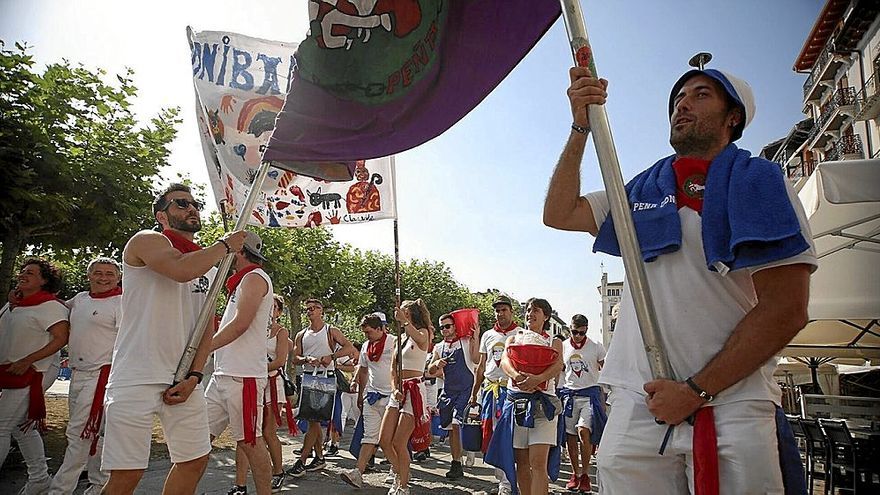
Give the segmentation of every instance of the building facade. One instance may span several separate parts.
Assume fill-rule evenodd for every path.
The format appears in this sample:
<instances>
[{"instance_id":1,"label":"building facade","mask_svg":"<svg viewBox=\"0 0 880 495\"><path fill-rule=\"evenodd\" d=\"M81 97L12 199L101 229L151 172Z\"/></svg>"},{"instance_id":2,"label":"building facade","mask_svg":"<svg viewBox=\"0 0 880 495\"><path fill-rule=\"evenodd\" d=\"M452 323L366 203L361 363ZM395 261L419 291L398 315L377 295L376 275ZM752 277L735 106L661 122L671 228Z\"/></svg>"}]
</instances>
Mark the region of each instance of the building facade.
<instances>
[{"instance_id":1,"label":"building facade","mask_svg":"<svg viewBox=\"0 0 880 495\"><path fill-rule=\"evenodd\" d=\"M623 282L608 282L607 273L602 273L601 285L597 288L600 294L601 302L602 342L607 350L612 338L617 317L617 307L621 299L623 287Z\"/></svg>"},{"instance_id":2,"label":"building facade","mask_svg":"<svg viewBox=\"0 0 880 495\"><path fill-rule=\"evenodd\" d=\"M766 146L761 152L761 156L779 163L788 177L798 186L802 185L819 163L842 160L876 158L880 155L880 133L877 120L880 115L880 3L876 0L828 0L807 37L793 67L794 71L808 75L803 86L804 119L796 124L786 136Z\"/></svg>"}]
</instances>

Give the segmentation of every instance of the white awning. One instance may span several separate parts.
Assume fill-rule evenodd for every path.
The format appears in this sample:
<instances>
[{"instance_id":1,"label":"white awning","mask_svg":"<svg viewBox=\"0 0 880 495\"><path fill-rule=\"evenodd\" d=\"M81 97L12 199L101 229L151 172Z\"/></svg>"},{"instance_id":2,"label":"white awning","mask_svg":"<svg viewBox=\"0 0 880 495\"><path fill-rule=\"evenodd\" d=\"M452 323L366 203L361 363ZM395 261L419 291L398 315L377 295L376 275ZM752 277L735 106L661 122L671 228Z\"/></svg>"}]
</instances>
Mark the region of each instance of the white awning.
<instances>
[{"instance_id":1,"label":"white awning","mask_svg":"<svg viewBox=\"0 0 880 495\"><path fill-rule=\"evenodd\" d=\"M880 275L880 160L853 160L821 163L798 194L806 212L819 258L819 269L812 275L809 309L810 323L781 354L790 356L835 357L863 358L880 362Z\"/></svg>"}]
</instances>

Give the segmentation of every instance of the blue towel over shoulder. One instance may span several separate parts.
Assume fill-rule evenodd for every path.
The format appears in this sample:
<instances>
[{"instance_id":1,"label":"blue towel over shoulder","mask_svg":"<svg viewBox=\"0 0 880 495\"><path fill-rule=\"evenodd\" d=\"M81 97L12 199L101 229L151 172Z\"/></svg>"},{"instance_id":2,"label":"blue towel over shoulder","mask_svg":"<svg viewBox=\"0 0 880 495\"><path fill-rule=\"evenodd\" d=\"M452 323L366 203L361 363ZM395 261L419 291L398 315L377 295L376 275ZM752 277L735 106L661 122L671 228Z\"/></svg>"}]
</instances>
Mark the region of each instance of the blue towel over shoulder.
<instances>
[{"instance_id":1,"label":"blue towel over shoulder","mask_svg":"<svg viewBox=\"0 0 880 495\"><path fill-rule=\"evenodd\" d=\"M722 272L756 266L788 258L809 249L809 244L802 234L799 221L785 188L785 179L778 164L756 157L730 143L711 163L706 181L702 213L702 227L703 247L708 269ZM682 243L681 225L675 200L676 179L672 164L677 156L672 155L662 159L630 181L625 187L644 262L654 261L660 255L677 251ZM614 230L613 220L609 214L601 226L592 250L620 257L620 250Z\"/></svg>"}]
</instances>

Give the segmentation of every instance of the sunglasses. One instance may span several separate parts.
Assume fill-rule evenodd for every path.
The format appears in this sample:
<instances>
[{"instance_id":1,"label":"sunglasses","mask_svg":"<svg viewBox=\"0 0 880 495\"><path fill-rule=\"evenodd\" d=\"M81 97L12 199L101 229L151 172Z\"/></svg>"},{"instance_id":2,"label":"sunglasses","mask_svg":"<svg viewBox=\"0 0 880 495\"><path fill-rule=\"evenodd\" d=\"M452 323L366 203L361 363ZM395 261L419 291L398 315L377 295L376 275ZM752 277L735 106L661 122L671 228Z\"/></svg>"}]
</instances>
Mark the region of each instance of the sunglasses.
<instances>
[{"instance_id":1,"label":"sunglasses","mask_svg":"<svg viewBox=\"0 0 880 495\"><path fill-rule=\"evenodd\" d=\"M447 329L452 328L456 325L452 324L444 324L439 327L442 329Z\"/></svg>"},{"instance_id":2,"label":"sunglasses","mask_svg":"<svg viewBox=\"0 0 880 495\"><path fill-rule=\"evenodd\" d=\"M321 307L319 306L310 306L305 308L307 312L315 311L321 309Z\"/></svg>"},{"instance_id":3,"label":"sunglasses","mask_svg":"<svg viewBox=\"0 0 880 495\"><path fill-rule=\"evenodd\" d=\"M178 208L182 210L186 210L189 206L193 206L197 211L202 211L204 206L202 202L195 200L190 200L183 198L176 198L178 199L173 199L168 202L165 208L166 211L170 206L174 205Z\"/></svg>"},{"instance_id":4,"label":"sunglasses","mask_svg":"<svg viewBox=\"0 0 880 495\"><path fill-rule=\"evenodd\" d=\"M580 335L582 336L587 334L587 331L579 331L573 330L570 332L574 335Z\"/></svg>"}]
</instances>

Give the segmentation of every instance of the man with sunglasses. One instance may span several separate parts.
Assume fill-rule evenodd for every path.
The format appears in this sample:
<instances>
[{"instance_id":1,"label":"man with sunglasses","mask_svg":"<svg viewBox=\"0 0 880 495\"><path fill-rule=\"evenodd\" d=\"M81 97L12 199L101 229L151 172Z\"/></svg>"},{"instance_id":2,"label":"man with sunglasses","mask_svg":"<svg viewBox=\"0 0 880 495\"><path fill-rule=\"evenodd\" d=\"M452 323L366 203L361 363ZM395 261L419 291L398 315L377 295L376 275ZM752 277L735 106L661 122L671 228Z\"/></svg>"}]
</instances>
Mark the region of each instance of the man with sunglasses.
<instances>
[{"instance_id":1,"label":"man with sunglasses","mask_svg":"<svg viewBox=\"0 0 880 495\"><path fill-rule=\"evenodd\" d=\"M601 390L597 383L599 372L604 364L605 350L604 345L587 338L588 320L583 314L577 314L572 317L571 326L571 337L563 342L563 360L564 366L559 394L563 404L568 452L572 465L572 475L566 486L568 490L583 493L591 493L591 484L588 471L594 445L598 445L605 422L605 416Z\"/></svg>"},{"instance_id":2,"label":"man with sunglasses","mask_svg":"<svg viewBox=\"0 0 880 495\"><path fill-rule=\"evenodd\" d=\"M232 232L204 250L192 240L201 227L200 217L201 203L193 199L190 188L182 184L172 184L155 197L152 212L162 232L140 231L129 240L123 252L123 287L121 318L105 400L106 428L101 468L110 471L110 478L103 492L112 495L133 493L148 465L153 421L157 415L164 431L173 465L165 482L165 492L193 493L205 469L211 448L204 392L201 387L202 371L210 349L213 331L206 329L186 379L174 384L174 375L205 299L210 277L217 273L214 265L229 253L239 252L244 245L245 231Z\"/></svg>"},{"instance_id":3,"label":"man with sunglasses","mask_svg":"<svg viewBox=\"0 0 880 495\"><path fill-rule=\"evenodd\" d=\"M450 437L452 458L451 468L445 475L448 479L455 480L464 476L461 460L462 448L460 426L464 421L475 379L475 372L480 359L477 337L480 329L475 329L467 339L463 339L458 336L452 314L445 314L439 317L440 330L444 340L435 346L431 363L429 364L427 376L443 377L443 389L438 401L442 428L451 431Z\"/></svg>"},{"instance_id":4,"label":"man with sunglasses","mask_svg":"<svg viewBox=\"0 0 880 495\"><path fill-rule=\"evenodd\" d=\"M340 329L331 326L324 321L323 305L319 299L308 299L305 304L309 325L296 334L294 341L292 361L294 365L303 365L303 373L311 373L316 370L335 372L335 359L347 356L355 357L357 351ZM294 477L302 477L306 472L321 471L326 465L323 452L321 423L317 421L309 421L306 433L303 439L303 448L298 461L286 473ZM330 423L335 423L335 428L341 429L341 399L341 395L337 393L333 416ZM305 462L314 450L315 458L306 466Z\"/></svg>"}]
</instances>

